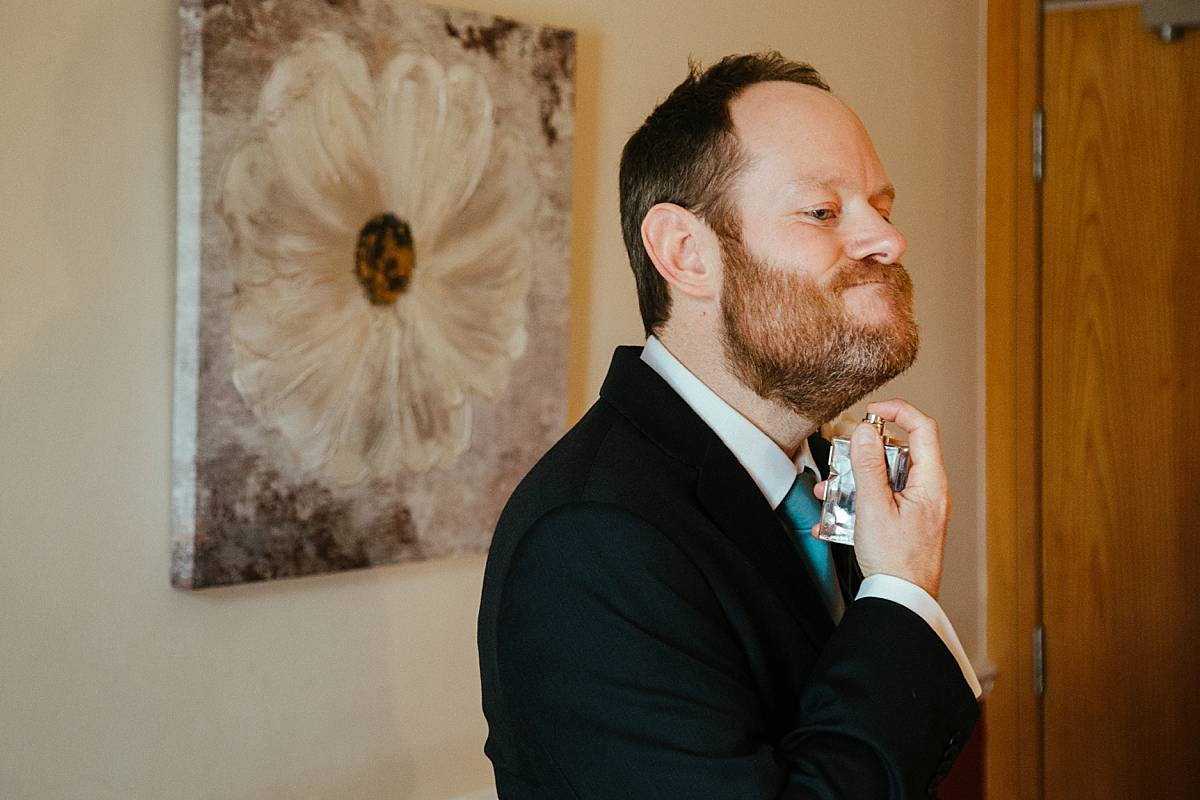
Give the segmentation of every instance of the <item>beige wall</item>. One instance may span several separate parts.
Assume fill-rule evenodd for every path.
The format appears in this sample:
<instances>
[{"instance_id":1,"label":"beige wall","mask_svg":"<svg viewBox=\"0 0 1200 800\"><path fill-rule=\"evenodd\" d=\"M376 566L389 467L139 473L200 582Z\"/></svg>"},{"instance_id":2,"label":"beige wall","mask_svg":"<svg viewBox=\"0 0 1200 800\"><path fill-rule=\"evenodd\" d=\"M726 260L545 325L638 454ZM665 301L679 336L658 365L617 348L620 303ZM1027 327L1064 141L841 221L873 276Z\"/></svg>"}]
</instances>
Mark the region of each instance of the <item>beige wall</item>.
<instances>
[{"instance_id":1,"label":"beige wall","mask_svg":"<svg viewBox=\"0 0 1200 800\"><path fill-rule=\"evenodd\" d=\"M473 638L482 559L440 562L188 594L167 588L173 307L176 73L175 0L0 4L0 719L0 796L7 798L450 798L488 785ZM982 541L977 495L982 477L976 419L979 404L978 4L952 2L670 2L554 0L474 0L474 8L578 29L580 44L570 408L577 417L597 390L614 344L639 340L640 327L615 218L615 167L623 139L680 77L689 53L707 61L730 51L775 47L818 64L838 92L860 110L901 193L896 219L907 232L925 340L921 361L896 389L942 418L957 504L942 600L974 660L981 661Z\"/></svg>"}]
</instances>

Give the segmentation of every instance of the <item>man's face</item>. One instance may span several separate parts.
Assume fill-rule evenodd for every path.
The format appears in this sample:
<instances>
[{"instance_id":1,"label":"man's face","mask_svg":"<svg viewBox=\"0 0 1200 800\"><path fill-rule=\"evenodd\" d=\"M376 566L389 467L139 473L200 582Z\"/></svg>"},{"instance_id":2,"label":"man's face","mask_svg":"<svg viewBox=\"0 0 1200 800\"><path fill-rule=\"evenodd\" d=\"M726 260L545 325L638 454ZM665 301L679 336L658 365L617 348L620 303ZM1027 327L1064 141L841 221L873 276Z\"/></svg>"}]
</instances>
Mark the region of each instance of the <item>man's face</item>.
<instances>
[{"instance_id":1,"label":"man's face","mask_svg":"<svg viewBox=\"0 0 1200 800\"><path fill-rule=\"evenodd\" d=\"M721 301L725 355L735 375L761 396L780 402L814 422L824 422L909 367L917 355L918 333L912 311L912 282L899 261L905 249L904 237L888 222L895 193L860 121L840 101L817 88L778 82L750 86L730 107L747 165L730 190L740 221L740 236L721 235L723 278Z\"/></svg>"}]
</instances>

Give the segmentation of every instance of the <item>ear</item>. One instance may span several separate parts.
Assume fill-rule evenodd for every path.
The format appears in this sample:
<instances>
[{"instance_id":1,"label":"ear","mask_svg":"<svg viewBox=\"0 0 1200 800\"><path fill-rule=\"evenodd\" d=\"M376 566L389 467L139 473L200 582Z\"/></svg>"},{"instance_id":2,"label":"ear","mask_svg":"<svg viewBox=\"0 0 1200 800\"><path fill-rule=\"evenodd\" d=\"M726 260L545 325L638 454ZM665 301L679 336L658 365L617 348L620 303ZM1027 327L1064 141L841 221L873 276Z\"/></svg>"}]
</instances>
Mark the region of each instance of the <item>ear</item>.
<instances>
[{"instance_id":1,"label":"ear","mask_svg":"<svg viewBox=\"0 0 1200 800\"><path fill-rule=\"evenodd\" d=\"M689 210L672 203L660 203L649 209L641 224L642 242L651 260L662 277L673 289L696 298L716 298L719 285L719 275L712 257L714 250L710 241L716 237L705 223Z\"/></svg>"}]
</instances>

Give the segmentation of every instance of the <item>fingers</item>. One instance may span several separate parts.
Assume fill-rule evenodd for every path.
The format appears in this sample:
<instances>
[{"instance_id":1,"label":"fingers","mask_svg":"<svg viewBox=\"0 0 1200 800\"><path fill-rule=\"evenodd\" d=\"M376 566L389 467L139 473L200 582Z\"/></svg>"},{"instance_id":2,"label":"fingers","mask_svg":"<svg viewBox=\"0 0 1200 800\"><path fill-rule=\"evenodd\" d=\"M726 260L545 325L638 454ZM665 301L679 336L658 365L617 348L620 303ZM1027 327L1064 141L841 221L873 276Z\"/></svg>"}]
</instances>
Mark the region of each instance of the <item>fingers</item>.
<instances>
[{"instance_id":1,"label":"fingers","mask_svg":"<svg viewBox=\"0 0 1200 800\"><path fill-rule=\"evenodd\" d=\"M884 504L895 505L888 479L883 442L876 429L868 423L860 423L855 429L851 438L850 457L860 510L864 507L883 508Z\"/></svg>"},{"instance_id":2,"label":"fingers","mask_svg":"<svg viewBox=\"0 0 1200 800\"><path fill-rule=\"evenodd\" d=\"M937 425L935 421L905 401L895 399L869 404L866 410L908 431L910 466L906 488L900 493L892 492L888 480L884 445L875 428L865 422L854 430L850 444L850 456L857 492L855 547L860 567L866 575L889 574L909 580L936 598L940 582L946 527L950 505Z\"/></svg>"},{"instance_id":3,"label":"fingers","mask_svg":"<svg viewBox=\"0 0 1200 800\"><path fill-rule=\"evenodd\" d=\"M907 485L935 488L945 487L946 483L940 440L940 434L937 422L906 401L898 398L869 403L866 410L894 423L908 433L908 442L911 462Z\"/></svg>"}]
</instances>

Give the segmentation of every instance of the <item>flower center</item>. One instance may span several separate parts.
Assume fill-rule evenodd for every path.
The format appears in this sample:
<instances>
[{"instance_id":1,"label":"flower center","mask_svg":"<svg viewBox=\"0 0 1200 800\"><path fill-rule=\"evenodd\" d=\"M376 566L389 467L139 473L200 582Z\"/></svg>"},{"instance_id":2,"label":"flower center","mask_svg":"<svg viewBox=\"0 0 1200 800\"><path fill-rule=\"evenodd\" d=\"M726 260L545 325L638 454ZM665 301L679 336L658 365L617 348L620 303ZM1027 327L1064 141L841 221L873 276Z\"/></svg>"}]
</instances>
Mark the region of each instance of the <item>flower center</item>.
<instances>
[{"instance_id":1,"label":"flower center","mask_svg":"<svg viewBox=\"0 0 1200 800\"><path fill-rule=\"evenodd\" d=\"M415 259L412 234L408 223L391 213L384 213L374 217L366 223L360 232L355 255L355 275L364 288L370 302L377 305L393 304L409 287L415 266Z\"/></svg>"}]
</instances>

